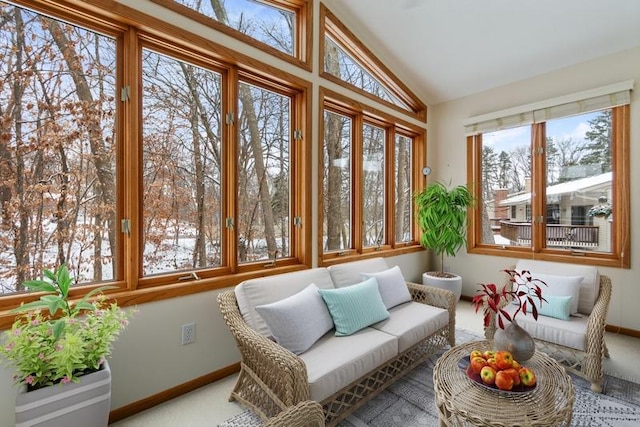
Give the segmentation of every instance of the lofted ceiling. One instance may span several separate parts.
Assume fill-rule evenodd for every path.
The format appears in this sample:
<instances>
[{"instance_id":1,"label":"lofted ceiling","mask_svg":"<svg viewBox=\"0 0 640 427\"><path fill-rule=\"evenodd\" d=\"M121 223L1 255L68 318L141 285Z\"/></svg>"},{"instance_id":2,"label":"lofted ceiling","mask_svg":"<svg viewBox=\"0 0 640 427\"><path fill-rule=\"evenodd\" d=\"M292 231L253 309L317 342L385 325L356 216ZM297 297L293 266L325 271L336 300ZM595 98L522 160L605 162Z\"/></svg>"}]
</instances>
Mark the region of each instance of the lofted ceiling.
<instances>
[{"instance_id":1,"label":"lofted ceiling","mask_svg":"<svg viewBox=\"0 0 640 427\"><path fill-rule=\"evenodd\" d=\"M607 55L640 46L640 0L322 0L343 23L427 104L432 105L462 97Z\"/></svg>"}]
</instances>

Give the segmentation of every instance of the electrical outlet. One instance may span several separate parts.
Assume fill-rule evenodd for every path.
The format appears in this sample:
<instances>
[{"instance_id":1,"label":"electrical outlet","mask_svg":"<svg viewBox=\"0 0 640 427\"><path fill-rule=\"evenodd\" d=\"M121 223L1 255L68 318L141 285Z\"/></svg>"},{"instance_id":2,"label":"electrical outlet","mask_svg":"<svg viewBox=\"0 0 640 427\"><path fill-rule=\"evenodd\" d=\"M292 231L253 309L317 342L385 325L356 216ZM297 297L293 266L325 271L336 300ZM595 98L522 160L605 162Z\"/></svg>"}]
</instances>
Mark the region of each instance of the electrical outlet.
<instances>
[{"instance_id":1,"label":"electrical outlet","mask_svg":"<svg viewBox=\"0 0 640 427\"><path fill-rule=\"evenodd\" d=\"M188 323L190 324L186 324L182 325L182 345L190 344L191 343L195 342L195 332L196 324L194 323Z\"/></svg>"}]
</instances>

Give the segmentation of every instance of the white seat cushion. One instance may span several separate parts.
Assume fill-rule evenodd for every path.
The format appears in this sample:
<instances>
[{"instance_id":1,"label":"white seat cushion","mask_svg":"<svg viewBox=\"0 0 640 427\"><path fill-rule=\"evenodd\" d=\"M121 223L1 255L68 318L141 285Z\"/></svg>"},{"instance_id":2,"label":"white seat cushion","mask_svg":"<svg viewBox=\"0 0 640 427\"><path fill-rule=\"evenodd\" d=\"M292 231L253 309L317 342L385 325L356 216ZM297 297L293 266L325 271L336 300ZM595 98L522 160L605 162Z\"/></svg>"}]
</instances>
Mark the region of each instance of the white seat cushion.
<instances>
[{"instance_id":1,"label":"white seat cushion","mask_svg":"<svg viewBox=\"0 0 640 427\"><path fill-rule=\"evenodd\" d=\"M384 271L390 268L383 257L369 259L333 265L328 268L335 287L339 288L355 284L362 281L362 273L375 273Z\"/></svg>"},{"instance_id":2,"label":"white seat cushion","mask_svg":"<svg viewBox=\"0 0 640 427\"><path fill-rule=\"evenodd\" d=\"M308 350L299 356L306 363L310 392L310 399L320 402L359 378L382 365L397 355L397 338L372 328L365 328L349 336L339 337L334 336L333 331L327 333Z\"/></svg>"},{"instance_id":3,"label":"white seat cushion","mask_svg":"<svg viewBox=\"0 0 640 427\"><path fill-rule=\"evenodd\" d=\"M589 314L592 312L594 305L599 293L600 282L598 268L591 266L532 260L518 260L515 269L519 271L523 270L527 270L531 271L534 278L536 272L540 273L563 276L582 276L583 278L579 292L578 309L578 313ZM544 285L543 288L543 298L544 296Z\"/></svg>"},{"instance_id":4,"label":"white seat cushion","mask_svg":"<svg viewBox=\"0 0 640 427\"><path fill-rule=\"evenodd\" d=\"M516 318L517 324L528 332L534 338L583 351L586 349L586 336L589 317L570 317L568 321L542 315L538 315L537 322L529 312L526 316L519 312ZM517 306L509 304L505 309L511 314L517 309Z\"/></svg>"},{"instance_id":5,"label":"white seat cushion","mask_svg":"<svg viewBox=\"0 0 640 427\"><path fill-rule=\"evenodd\" d=\"M448 325L449 321L448 311L443 309L415 302L409 302L397 306L389 310L390 318L372 325L373 328L389 334L398 337L398 353L401 353L417 343L431 335L436 331Z\"/></svg>"},{"instance_id":6,"label":"white seat cushion","mask_svg":"<svg viewBox=\"0 0 640 427\"><path fill-rule=\"evenodd\" d=\"M265 321L255 309L256 306L268 304L282 300L299 292L312 283L321 289L330 289L334 288L332 280L326 268L316 268L247 280L235 287L235 293L240 311L246 323L252 328L264 336L270 336L270 331Z\"/></svg>"}]
</instances>

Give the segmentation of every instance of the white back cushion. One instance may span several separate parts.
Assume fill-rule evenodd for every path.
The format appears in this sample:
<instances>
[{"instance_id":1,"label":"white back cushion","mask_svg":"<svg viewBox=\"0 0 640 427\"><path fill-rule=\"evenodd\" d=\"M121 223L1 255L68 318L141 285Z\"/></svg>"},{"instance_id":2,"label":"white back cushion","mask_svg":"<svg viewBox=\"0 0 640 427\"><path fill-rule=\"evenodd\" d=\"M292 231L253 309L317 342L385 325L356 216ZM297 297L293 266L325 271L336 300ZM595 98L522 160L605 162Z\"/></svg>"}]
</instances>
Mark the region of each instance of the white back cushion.
<instances>
[{"instance_id":1,"label":"white back cushion","mask_svg":"<svg viewBox=\"0 0 640 427\"><path fill-rule=\"evenodd\" d=\"M246 323L253 329L265 336L270 336L270 331L264 320L255 309L256 306L268 304L282 300L301 291L312 283L321 289L330 289L334 288L329 271L325 268L316 268L306 270L247 280L235 287L236 297L240 311Z\"/></svg>"},{"instance_id":2,"label":"white back cushion","mask_svg":"<svg viewBox=\"0 0 640 427\"><path fill-rule=\"evenodd\" d=\"M383 257L369 259L333 265L328 268L335 287L338 288L349 286L358 283L362 281L362 273L377 273L389 269L389 267Z\"/></svg>"},{"instance_id":3,"label":"white back cushion","mask_svg":"<svg viewBox=\"0 0 640 427\"><path fill-rule=\"evenodd\" d=\"M600 279L597 267L590 266L533 260L518 260L515 269L519 271L524 270L528 270L532 273L532 277L535 278L537 273L561 276L582 276L583 278L579 292L578 305L578 313L590 314L593 308L599 292L599 285ZM543 298L544 296L544 285L543 288Z\"/></svg>"}]
</instances>

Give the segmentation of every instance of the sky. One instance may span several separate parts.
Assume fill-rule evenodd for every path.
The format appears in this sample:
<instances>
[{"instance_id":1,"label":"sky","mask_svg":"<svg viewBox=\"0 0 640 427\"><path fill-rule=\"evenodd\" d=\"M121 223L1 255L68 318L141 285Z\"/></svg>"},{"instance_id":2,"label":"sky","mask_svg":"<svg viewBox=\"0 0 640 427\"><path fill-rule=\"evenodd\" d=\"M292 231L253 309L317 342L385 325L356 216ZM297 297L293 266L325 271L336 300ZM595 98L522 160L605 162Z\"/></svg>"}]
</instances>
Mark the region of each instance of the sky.
<instances>
[{"instance_id":1,"label":"sky","mask_svg":"<svg viewBox=\"0 0 640 427\"><path fill-rule=\"evenodd\" d=\"M582 114L582 115L547 121L547 135L552 136L557 140L571 139L578 140L585 139L585 134L590 128L588 121L597 116L598 112ZM496 153L503 150L508 152L519 146L525 145L529 145L531 140L530 136L531 126L527 125L516 128L508 129L491 133L483 134L483 145L493 147Z\"/></svg>"}]
</instances>

